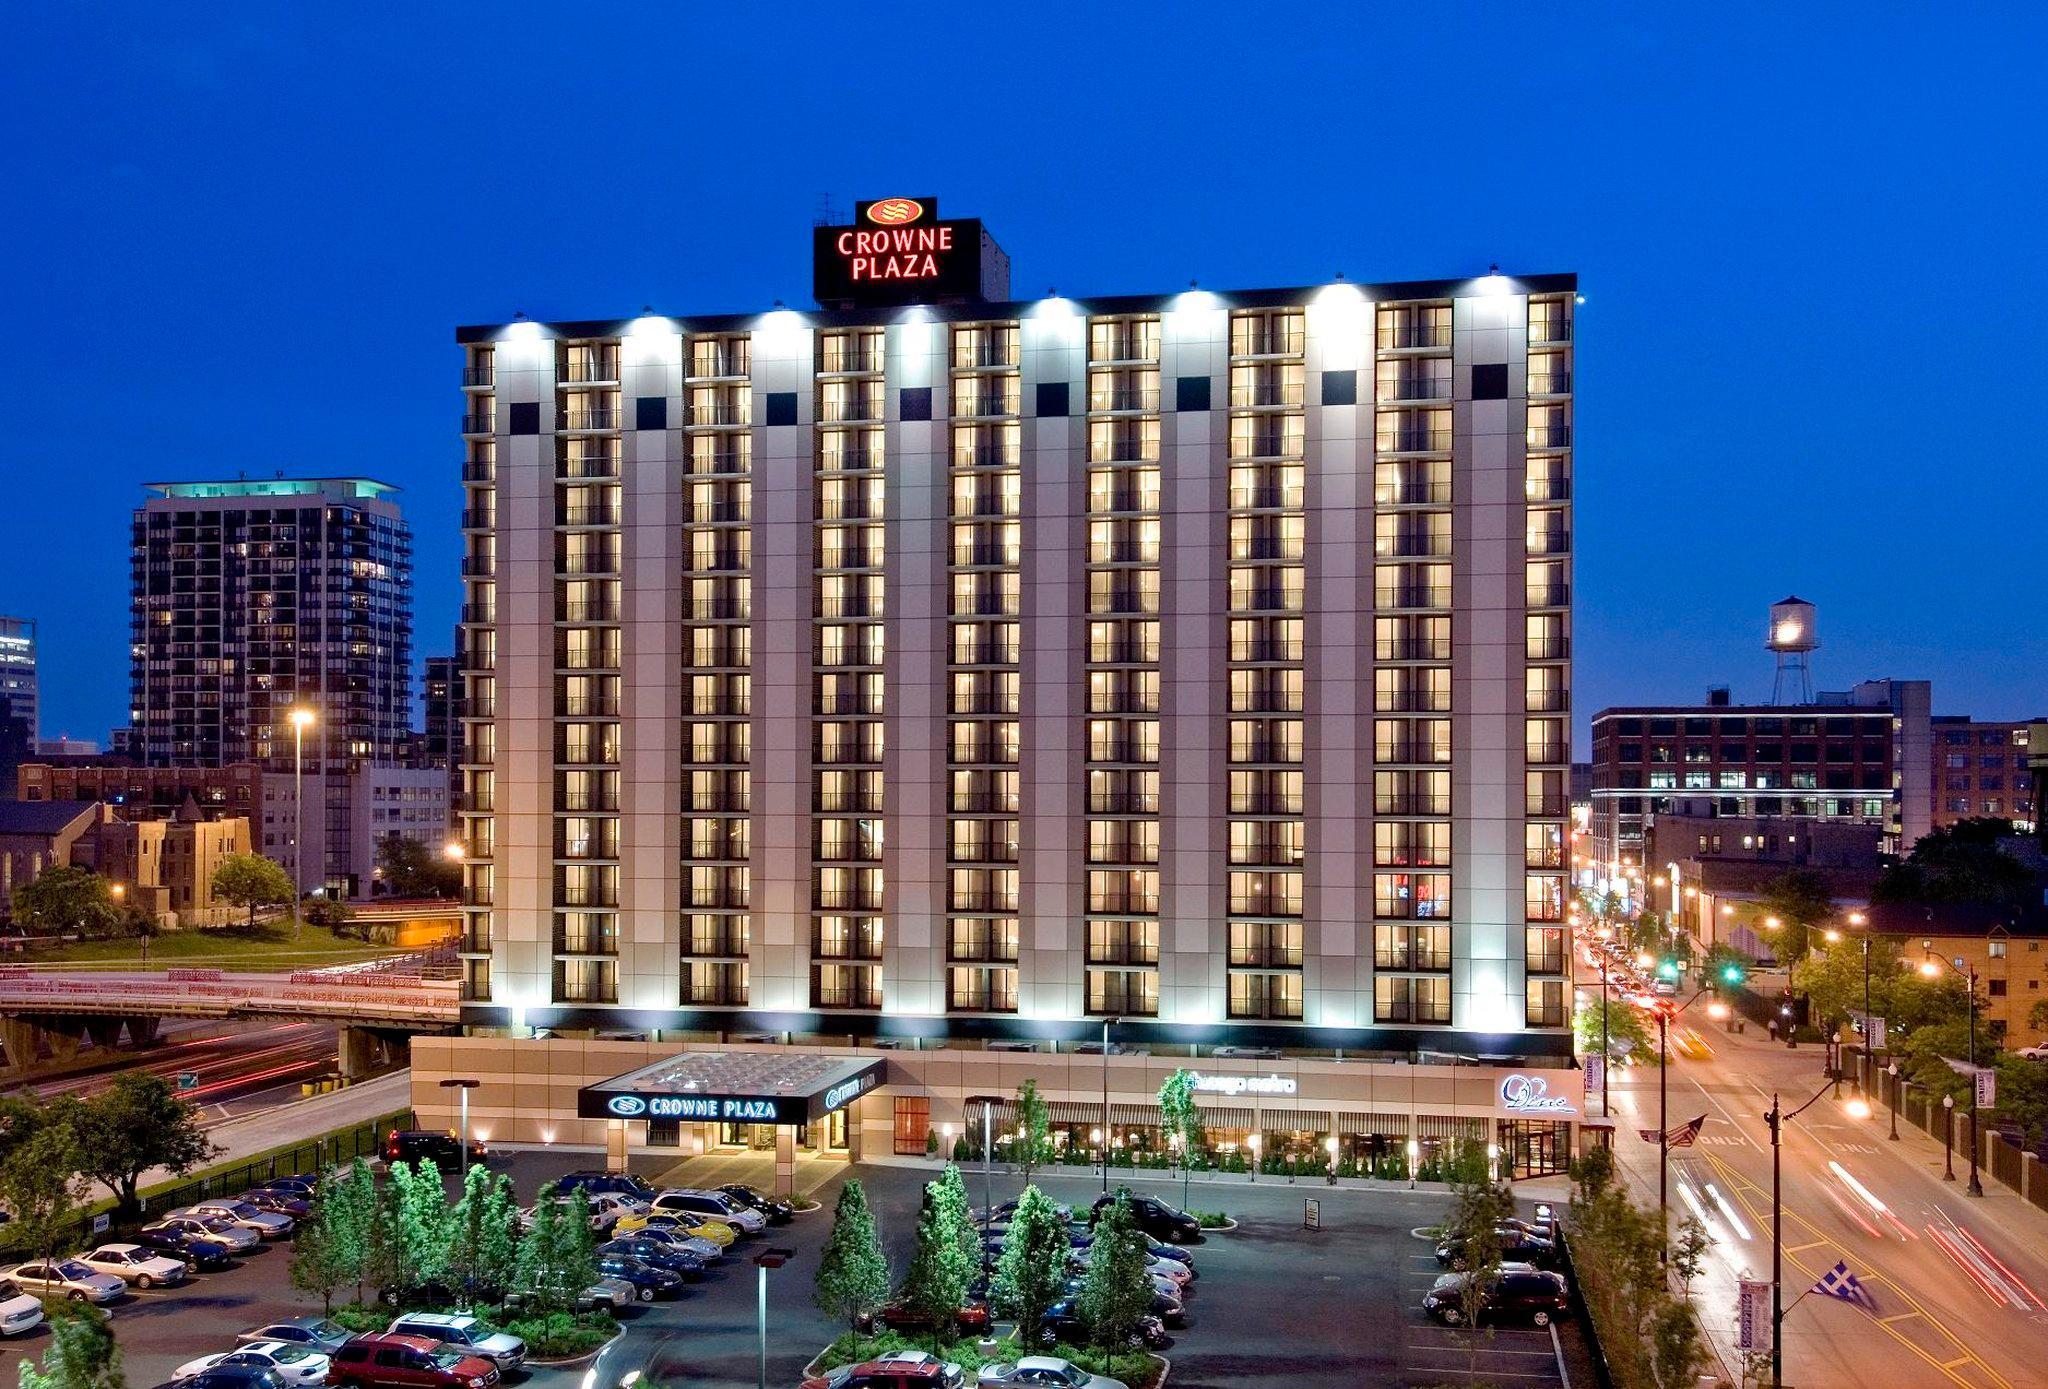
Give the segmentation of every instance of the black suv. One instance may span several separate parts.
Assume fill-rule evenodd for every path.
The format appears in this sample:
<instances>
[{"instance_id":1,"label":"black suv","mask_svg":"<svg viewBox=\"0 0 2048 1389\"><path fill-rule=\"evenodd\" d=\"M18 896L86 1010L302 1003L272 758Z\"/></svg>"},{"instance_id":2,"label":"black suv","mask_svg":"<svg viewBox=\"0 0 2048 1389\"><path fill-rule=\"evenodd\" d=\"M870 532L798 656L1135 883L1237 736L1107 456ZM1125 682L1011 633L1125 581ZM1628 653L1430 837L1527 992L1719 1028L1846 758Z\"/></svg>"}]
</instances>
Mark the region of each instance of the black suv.
<instances>
[{"instance_id":1,"label":"black suv","mask_svg":"<svg viewBox=\"0 0 2048 1389\"><path fill-rule=\"evenodd\" d=\"M388 1134L383 1147L383 1156L386 1162L430 1160L446 1171L454 1171L462 1163L462 1145L456 1136L442 1131L394 1130ZM484 1161L486 1154L485 1145L473 1139L469 1145L469 1161L477 1163Z\"/></svg>"},{"instance_id":2,"label":"black suv","mask_svg":"<svg viewBox=\"0 0 2048 1389\"><path fill-rule=\"evenodd\" d=\"M1074 1345L1087 1345L1090 1333L1087 1324L1079 1312L1077 1299L1068 1298L1054 1303L1046 1312L1041 1322L1040 1331L1041 1342L1048 1347L1063 1342ZM1132 1346L1154 1351L1170 1349L1175 1342L1158 1317L1149 1314L1141 1317L1131 1339Z\"/></svg>"},{"instance_id":3,"label":"black suv","mask_svg":"<svg viewBox=\"0 0 2048 1389\"><path fill-rule=\"evenodd\" d=\"M1568 1288L1562 1275L1524 1265L1507 1265L1482 1288L1478 1303L1478 1321L1488 1323L1524 1322L1543 1328L1564 1315L1569 1305ZM1421 1301L1425 1311L1437 1320L1452 1326L1463 1324L1469 1314L1465 1295L1475 1275L1469 1272L1441 1275Z\"/></svg>"},{"instance_id":4,"label":"black suv","mask_svg":"<svg viewBox=\"0 0 2048 1389\"><path fill-rule=\"evenodd\" d=\"M566 1196L580 1189L592 1195L610 1193L650 1203L658 1193L658 1189L641 1178L630 1173L592 1170L580 1170L567 1174L555 1182L557 1194Z\"/></svg>"},{"instance_id":5,"label":"black suv","mask_svg":"<svg viewBox=\"0 0 2048 1389\"><path fill-rule=\"evenodd\" d=\"M1199 1223L1193 1216L1147 1195L1130 1194L1127 1190L1121 1193L1128 1199L1136 1227L1148 1235L1167 1243L1184 1243L1197 1242L1202 1238ZM1114 1204L1117 1195L1104 1195L1097 1198L1090 1216L1091 1227L1100 1220L1105 1211Z\"/></svg>"}]
</instances>

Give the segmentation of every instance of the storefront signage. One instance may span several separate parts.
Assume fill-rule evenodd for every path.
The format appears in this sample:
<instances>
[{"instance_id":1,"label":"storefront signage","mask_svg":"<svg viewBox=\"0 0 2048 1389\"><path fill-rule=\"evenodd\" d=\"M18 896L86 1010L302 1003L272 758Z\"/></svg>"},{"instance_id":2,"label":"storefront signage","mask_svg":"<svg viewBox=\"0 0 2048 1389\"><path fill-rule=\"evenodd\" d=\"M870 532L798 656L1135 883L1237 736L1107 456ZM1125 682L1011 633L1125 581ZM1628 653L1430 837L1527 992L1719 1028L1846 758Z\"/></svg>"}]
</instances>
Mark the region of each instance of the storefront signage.
<instances>
[{"instance_id":1,"label":"storefront signage","mask_svg":"<svg viewBox=\"0 0 2048 1389\"><path fill-rule=\"evenodd\" d=\"M1564 1095L1549 1094L1549 1082L1543 1077L1516 1073L1508 1075L1501 1083L1500 1096L1503 1107L1513 1114L1571 1116L1578 1114L1578 1108Z\"/></svg>"},{"instance_id":2,"label":"storefront signage","mask_svg":"<svg viewBox=\"0 0 2048 1389\"><path fill-rule=\"evenodd\" d=\"M901 304L947 300L982 300L1007 294L1007 261L986 237L979 219L939 220L935 198L892 197L856 203L853 224L817 227L814 232L814 295L823 305Z\"/></svg>"},{"instance_id":3,"label":"storefront signage","mask_svg":"<svg viewBox=\"0 0 2048 1389\"><path fill-rule=\"evenodd\" d=\"M1228 1095L1265 1095L1290 1096L1297 1093L1297 1083L1294 1078L1277 1075L1257 1076L1204 1074L1196 1072L1192 1073L1193 1088L1198 1092Z\"/></svg>"},{"instance_id":4,"label":"storefront signage","mask_svg":"<svg viewBox=\"0 0 2048 1389\"><path fill-rule=\"evenodd\" d=\"M841 1109L858 1097L879 1085L883 1074L878 1070L872 1070L833 1086L824 1092L822 1103L824 1113L830 1113Z\"/></svg>"},{"instance_id":5,"label":"storefront signage","mask_svg":"<svg viewBox=\"0 0 2048 1389\"><path fill-rule=\"evenodd\" d=\"M708 1120L746 1122L774 1122L778 1116L777 1101L769 1099L715 1098L666 1095L644 1096L627 1094L612 1096L606 1103L605 1109L613 1117L632 1118Z\"/></svg>"},{"instance_id":6,"label":"storefront signage","mask_svg":"<svg viewBox=\"0 0 2048 1389\"><path fill-rule=\"evenodd\" d=\"M849 1067L838 1067L818 1079L818 1088L806 1089L794 1084L753 1094L667 1088L654 1084L636 1084L639 1072L578 1091L577 1117L672 1122L711 1122L798 1125L819 1120L880 1086L886 1078L886 1065L877 1059L848 1074Z\"/></svg>"}]
</instances>

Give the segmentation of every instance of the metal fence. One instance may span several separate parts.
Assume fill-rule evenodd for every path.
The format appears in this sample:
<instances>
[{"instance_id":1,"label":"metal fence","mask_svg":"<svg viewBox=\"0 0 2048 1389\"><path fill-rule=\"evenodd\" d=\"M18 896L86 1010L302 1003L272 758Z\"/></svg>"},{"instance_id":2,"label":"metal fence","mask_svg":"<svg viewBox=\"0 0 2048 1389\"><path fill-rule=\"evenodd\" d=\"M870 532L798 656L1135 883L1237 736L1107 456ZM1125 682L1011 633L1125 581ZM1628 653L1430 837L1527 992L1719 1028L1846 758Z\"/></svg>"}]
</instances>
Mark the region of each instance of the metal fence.
<instances>
[{"instance_id":1,"label":"metal fence","mask_svg":"<svg viewBox=\"0 0 2048 1389\"><path fill-rule=\"evenodd\" d=\"M1561 1227L1557 1233L1557 1268L1565 1277L1571 1292L1572 1310L1586 1340L1598 1389L1615 1389L1597 1325L1581 1293L1581 1281L1572 1256L1572 1239Z\"/></svg>"}]
</instances>

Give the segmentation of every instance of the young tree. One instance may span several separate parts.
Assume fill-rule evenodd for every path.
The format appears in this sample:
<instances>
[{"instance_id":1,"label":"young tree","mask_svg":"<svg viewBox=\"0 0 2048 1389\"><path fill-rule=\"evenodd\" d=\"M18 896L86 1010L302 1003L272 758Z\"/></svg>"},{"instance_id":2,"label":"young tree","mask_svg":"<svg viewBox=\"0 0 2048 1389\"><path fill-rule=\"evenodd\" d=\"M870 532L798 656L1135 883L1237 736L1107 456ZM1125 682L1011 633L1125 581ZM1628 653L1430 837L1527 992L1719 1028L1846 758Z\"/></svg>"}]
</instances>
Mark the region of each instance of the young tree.
<instances>
[{"instance_id":1,"label":"young tree","mask_svg":"<svg viewBox=\"0 0 2048 1389\"><path fill-rule=\"evenodd\" d=\"M75 932L89 939L113 935L122 920L122 911L112 898L110 882L87 867L76 866L49 867L31 881L13 890L12 909L15 920L28 931L48 933Z\"/></svg>"},{"instance_id":2,"label":"young tree","mask_svg":"<svg viewBox=\"0 0 2048 1389\"><path fill-rule=\"evenodd\" d=\"M1473 1140L1461 1144L1454 1158L1450 1183L1452 1207L1445 1225L1445 1239L1455 1248L1466 1276L1460 1290L1463 1318L1468 1325L1477 1325L1487 1292L1499 1277L1503 1254L1502 1223L1514 1215L1513 1194L1496 1178L1483 1145ZM1477 1345L1474 1340L1475 1373Z\"/></svg>"},{"instance_id":3,"label":"young tree","mask_svg":"<svg viewBox=\"0 0 2048 1389\"><path fill-rule=\"evenodd\" d=\"M596 1262L597 1239L591 1223L589 1195L586 1189L579 1187L566 1200L563 1219L563 1273L573 1296L596 1281L598 1274Z\"/></svg>"},{"instance_id":4,"label":"young tree","mask_svg":"<svg viewBox=\"0 0 2048 1389\"><path fill-rule=\"evenodd\" d=\"M1050 1144L1050 1105L1040 1094L1035 1078L1026 1078L1017 1091L1016 1109L1020 1132L1018 1141L1024 1182L1029 1187L1035 1166L1046 1160Z\"/></svg>"},{"instance_id":5,"label":"young tree","mask_svg":"<svg viewBox=\"0 0 2048 1389\"><path fill-rule=\"evenodd\" d=\"M1769 880L1762 886L1761 905L1763 916L1776 918L1781 924L1779 931L1765 933L1767 942L1782 962L1792 964L1804 958L1813 937L1813 928L1833 916L1835 907L1825 879L1810 869L1792 869Z\"/></svg>"},{"instance_id":6,"label":"young tree","mask_svg":"<svg viewBox=\"0 0 2048 1389\"><path fill-rule=\"evenodd\" d=\"M579 1294L596 1280L595 1241L589 1223L588 1199L580 1189L566 1198L558 1195L553 1182L541 1188L534 1205L532 1229L520 1243L514 1266L513 1287L546 1311L571 1311Z\"/></svg>"},{"instance_id":7,"label":"young tree","mask_svg":"<svg viewBox=\"0 0 2048 1389\"><path fill-rule=\"evenodd\" d=\"M358 1156L345 1171L330 1172L321 1178L322 1217L333 1226L336 1245L346 1250L351 1261L350 1274L357 1286L357 1302L364 1302L368 1285L374 1282L380 1289L396 1283L397 1262L393 1254L385 1199L366 1160Z\"/></svg>"},{"instance_id":8,"label":"young tree","mask_svg":"<svg viewBox=\"0 0 2048 1389\"><path fill-rule=\"evenodd\" d=\"M321 1297L324 1312L331 1312L334 1292L359 1273L362 1262L359 1251L351 1246L345 1222L333 1219L335 1208L328 1182L323 1180L316 1191L308 1215L298 1226L292 1242L292 1258L288 1275L292 1287Z\"/></svg>"},{"instance_id":9,"label":"young tree","mask_svg":"<svg viewBox=\"0 0 2048 1389\"><path fill-rule=\"evenodd\" d=\"M1157 1101L1161 1116L1161 1138L1168 1144L1183 1175L1183 1207L1186 1206L1189 1167L1197 1151L1205 1146L1205 1133L1200 1111L1195 1098L1195 1074L1187 1069L1176 1069L1158 1088Z\"/></svg>"},{"instance_id":10,"label":"young tree","mask_svg":"<svg viewBox=\"0 0 2048 1389\"><path fill-rule=\"evenodd\" d=\"M391 1163L390 1184L395 1193L394 1223L391 1234L404 1283L415 1288L441 1280L447 1273L454 1231L440 1171L432 1161L424 1159L409 1165L402 1161Z\"/></svg>"},{"instance_id":11,"label":"young tree","mask_svg":"<svg viewBox=\"0 0 2048 1389\"><path fill-rule=\"evenodd\" d=\"M944 1207L956 1242L963 1257L977 1270L983 1265L983 1248L980 1235L971 1215L971 1209L962 1174L956 1165L950 1163L943 1169L937 1184L942 1190Z\"/></svg>"},{"instance_id":12,"label":"young tree","mask_svg":"<svg viewBox=\"0 0 2048 1389\"><path fill-rule=\"evenodd\" d=\"M117 1198L116 1216L126 1220L139 1212L138 1187L143 1174L160 1167L181 1177L219 1152L199 1126L197 1112L164 1077L143 1070L120 1072L108 1088L82 1101L71 1114L85 1173L103 1183Z\"/></svg>"},{"instance_id":13,"label":"young tree","mask_svg":"<svg viewBox=\"0 0 2048 1389\"><path fill-rule=\"evenodd\" d=\"M848 1178L842 1185L835 1208L832 1229L823 1250L815 1277L814 1300L821 1310L832 1316L844 1318L850 1330L858 1324L860 1318L886 1302L889 1290L889 1270L863 1186L858 1178Z\"/></svg>"},{"instance_id":14,"label":"young tree","mask_svg":"<svg viewBox=\"0 0 2048 1389\"><path fill-rule=\"evenodd\" d=\"M22 1140L12 1146L0 1168L0 1203L14 1214L10 1228L16 1232L18 1245L38 1258L52 1258L65 1242L75 1237L88 1182L80 1173L82 1158L74 1131L65 1116L46 1114Z\"/></svg>"},{"instance_id":15,"label":"young tree","mask_svg":"<svg viewBox=\"0 0 2048 1389\"><path fill-rule=\"evenodd\" d=\"M19 1367L19 1389L125 1389L126 1382L120 1354L107 1313L86 1303L69 1301L52 1305L49 1313L50 1341L39 1366L24 1358Z\"/></svg>"},{"instance_id":16,"label":"young tree","mask_svg":"<svg viewBox=\"0 0 2048 1389\"><path fill-rule=\"evenodd\" d=\"M306 923L326 928L338 934L347 934L345 929L355 916L354 908L347 902L337 897L325 896L309 896L301 902L300 917Z\"/></svg>"},{"instance_id":17,"label":"young tree","mask_svg":"<svg viewBox=\"0 0 2048 1389\"><path fill-rule=\"evenodd\" d=\"M1114 1201L1096 1222L1088 1268L1080 1291L1079 1310L1096 1344L1105 1349L1123 1349L1137 1331L1141 1318L1149 1312L1154 1296L1145 1239L1136 1229L1127 1188L1120 1188Z\"/></svg>"},{"instance_id":18,"label":"young tree","mask_svg":"<svg viewBox=\"0 0 2048 1389\"><path fill-rule=\"evenodd\" d=\"M516 1212L508 1178L477 1163L468 1168L462 1194L452 1212L450 1270L460 1278L463 1306L472 1307L478 1296L491 1297L509 1286L514 1252L511 1224Z\"/></svg>"},{"instance_id":19,"label":"young tree","mask_svg":"<svg viewBox=\"0 0 2048 1389\"><path fill-rule=\"evenodd\" d=\"M1656 1064L1656 1050L1641 1012L1612 991L1603 1004L1596 985L1574 1015L1580 1054L1600 1053L1603 1037L1602 1015L1604 1010L1606 1021L1604 1033L1610 1059L1633 1056L1648 1064Z\"/></svg>"},{"instance_id":20,"label":"young tree","mask_svg":"<svg viewBox=\"0 0 2048 1389\"><path fill-rule=\"evenodd\" d=\"M1703 1225L1696 1217L1689 1217L1681 1224L1679 1237L1672 1246L1670 1257L1671 1265L1679 1275L1686 1297L1690 1299L1692 1285L1702 1268L1704 1255L1712 1243Z\"/></svg>"},{"instance_id":21,"label":"young tree","mask_svg":"<svg viewBox=\"0 0 2048 1389\"><path fill-rule=\"evenodd\" d=\"M1022 1345L1035 1347L1044 1314L1063 1294L1070 1242L1065 1223L1054 1203L1035 1186L1027 1186L1021 1195L1010 1226L1008 1238L996 1268L992 1294L997 1310L1017 1320Z\"/></svg>"},{"instance_id":22,"label":"young tree","mask_svg":"<svg viewBox=\"0 0 2048 1389\"><path fill-rule=\"evenodd\" d=\"M949 1207L951 1199L940 1181L927 1184L915 1234L912 1258L903 1290L908 1305L927 1320L933 1329L933 1349L935 1353L956 1329L958 1314L979 1261L965 1256L958 1237L958 1221Z\"/></svg>"},{"instance_id":23,"label":"young tree","mask_svg":"<svg viewBox=\"0 0 2048 1389\"><path fill-rule=\"evenodd\" d=\"M292 902L296 894L292 881L283 868L264 856L252 853L237 853L226 856L215 868L210 882L212 893L222 901L248 908L248 923L253 927L257 906L283 905Z\"/></svg>"}]
</instances>

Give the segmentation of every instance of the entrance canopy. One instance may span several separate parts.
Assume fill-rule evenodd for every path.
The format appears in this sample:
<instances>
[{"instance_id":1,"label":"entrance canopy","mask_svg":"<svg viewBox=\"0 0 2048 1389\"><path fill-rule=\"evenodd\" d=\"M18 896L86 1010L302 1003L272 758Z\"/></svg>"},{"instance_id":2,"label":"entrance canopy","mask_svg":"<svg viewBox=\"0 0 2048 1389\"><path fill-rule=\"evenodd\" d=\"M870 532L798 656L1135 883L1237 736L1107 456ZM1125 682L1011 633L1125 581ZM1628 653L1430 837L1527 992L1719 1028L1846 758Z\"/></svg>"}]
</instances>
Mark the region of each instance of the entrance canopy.
<instances>
[{"instance_id":1,"label":"entrance canopy","mask_svg":"<svg viewBox=\"0 0 2048 1389\"><path fill-rule=\"evenodd\" d=\"M880 1058L848 1058L777 1050L773 1052L689 1053L664 1060L578 1090L577 1117L754 1123L797 1125L819 1120L882 1084L887 1062Z\"/></svg>"}]
</instances>

